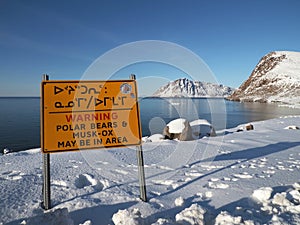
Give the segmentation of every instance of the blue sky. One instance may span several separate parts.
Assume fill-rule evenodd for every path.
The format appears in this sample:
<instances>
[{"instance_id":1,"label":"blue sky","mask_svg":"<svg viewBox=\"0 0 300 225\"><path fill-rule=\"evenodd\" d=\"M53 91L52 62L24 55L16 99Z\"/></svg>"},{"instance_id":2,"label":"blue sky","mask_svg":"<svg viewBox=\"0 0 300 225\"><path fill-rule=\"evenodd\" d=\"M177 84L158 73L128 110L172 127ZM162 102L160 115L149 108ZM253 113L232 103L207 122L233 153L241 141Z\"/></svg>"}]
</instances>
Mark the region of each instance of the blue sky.
<instances>
[{"instance_id":1,"label":"blue sky","mask_svg":"<svg viewBox=\"0 0 300 225\"><path fill-rule=\"evenodd\" d=\"M261 57L271 51L279 50L300 51L300 0L244 0L180 1L176 0L122 1L109 0L93 1L76 0L72 1L0 0L0 96L39 96L41 76L46 73L54 80L76 80L81 78L89 66L101 55L121 45L132 42L146 40L158 40L174 43L190 50L202 58L215 75L217 82L228 86L237 87L246 80ZM166 65L152 64L146 63L127 67L119 72L119 77L126 79L132 71L139 77L152 76L159 76L171 80L184 76L183 72Z\"/></svg>"}]
</instances>

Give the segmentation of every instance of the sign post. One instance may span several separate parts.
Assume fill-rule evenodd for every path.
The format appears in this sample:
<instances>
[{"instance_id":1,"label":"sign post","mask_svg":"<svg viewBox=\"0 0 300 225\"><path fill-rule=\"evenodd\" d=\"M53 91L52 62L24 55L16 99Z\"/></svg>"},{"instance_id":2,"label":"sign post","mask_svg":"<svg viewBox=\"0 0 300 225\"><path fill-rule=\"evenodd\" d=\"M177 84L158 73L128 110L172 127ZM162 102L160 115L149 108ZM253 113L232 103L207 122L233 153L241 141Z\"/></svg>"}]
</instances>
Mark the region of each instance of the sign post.
<instances>
[{"instance_id":1,"label":"sign post","mask_svg":"<svg viewBox=\"0 0 300 225\"><path fill-rule=\"evenodd\" d=\"M146 189L145 177L144 168L143 154L142 147L143 146L139 145L137 147L137 155L138 167L139 179L140 193L140 197L142 201L147 202ZM130 77L132 80L136 80L136 76L133 74L132 73Z\"/></svg>"},{"instance_id":2,"label":"sign post","mask_svg":"<svg viewBox=\"0 0 300 225\"><path fill-rule=\"evenodd\" d=\"M42 106L41 115L42 120L41 141L41 148L44 155L44 205L45 209L50 208L50 178L49 168L45 165L49 165L49 153L84 150L87 149L93 149L114 148L130 146L137 146L137 151L140 191L142 201L147 201L143 157L141 143L142 136L141 131L137 89L135 75L131 75L130 79L126 80L90 81L52 81L45 78L41 85L41 90L42 94L41 99Z\"/></svg>"},{"instance_id":3,"label":"sign post","mask_svg":"<svg viewBox=\"0 0 300 225\"><path fill-rule=\"evenodd\" d=\"M43 153L43 197L42 208L46 210L50 209L51 207L51 200L50 195L51 197L50 182L50 154L48 153ZM43 81L45 81L49 80L49 76L45 74L43 76ZM43 126L42 129L40 130L43 130Z\"/></svg>"}]
</instances>

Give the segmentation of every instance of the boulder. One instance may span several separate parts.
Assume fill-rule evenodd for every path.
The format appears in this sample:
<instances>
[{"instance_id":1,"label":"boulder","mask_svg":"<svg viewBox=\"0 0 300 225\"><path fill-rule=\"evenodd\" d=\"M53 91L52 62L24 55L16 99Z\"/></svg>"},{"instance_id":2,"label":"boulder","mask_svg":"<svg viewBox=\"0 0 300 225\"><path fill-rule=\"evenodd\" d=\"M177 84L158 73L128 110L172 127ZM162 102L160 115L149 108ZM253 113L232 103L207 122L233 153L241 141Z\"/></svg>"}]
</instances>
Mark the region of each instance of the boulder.
<instances>
[{"instance_id":1,"label":"boulder","mask_svg":"<svg viewBox=\"0 0 300 225\"><path fill-rule=\"evenodd\" d=\"M191 122L190 125L192 129L192 134L194 138L194 139L198 139L206 136L209 137L211 136L212 137L216 136L216 133L214 128L207 120L203 119L198 119Z\"/></svg>"},{"instance_id":2,"label":"boulder","mask_svg":"<svg viewBox=\"0 0 300 225\"><path fill-rule=\"evenodd\" d=\"M170 140L177 139L183 141L193 140L192 130L190 125L188 121L186 119L181 118L173 120L167 124L163 131L163 135L165 136L165 139L172 139Z\"/></svg>"}]
</instances>

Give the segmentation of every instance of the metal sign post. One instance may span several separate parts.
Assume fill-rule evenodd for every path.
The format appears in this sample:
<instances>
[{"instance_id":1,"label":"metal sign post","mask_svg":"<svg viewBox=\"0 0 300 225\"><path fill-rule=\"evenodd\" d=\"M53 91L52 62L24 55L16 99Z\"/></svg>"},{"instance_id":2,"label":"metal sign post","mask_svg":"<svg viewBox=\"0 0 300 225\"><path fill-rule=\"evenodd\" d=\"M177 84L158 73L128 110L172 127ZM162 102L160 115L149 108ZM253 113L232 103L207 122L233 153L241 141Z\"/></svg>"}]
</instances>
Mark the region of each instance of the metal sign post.
<instances>
[{"instance_id":1,"label":"metal sign post","mask_svg":"<svg viewBox=\"0 0 300 225\"><path fill-rule=\"evenodd\" d=\"M48 153L43 153L43 200L42 205L41 205L43 209L47 210L51 208L51 202L50 195L51 197L50 186L50 154ZM45 74L43 76L43 80L49 80L49 76ZM41 115L42 121L43 119L43 115ZM43 127L41 127L41 131L43 131ZM43 123L41 123L41 126L43 126ZM40 100L43 101L43 100L44 99Z\"/></svg>"},{"instance_id":2,"label":"metal sign post","mask_svg":"<svg viewBox=\"0 0 300 225\"><path fill-rule=\"evenodd\" d=\"M143 154L142 147L143 146L139 145L137 147L137 155L138 167L139 179L140 193L140 197L142 201L147 202L146 189L145 175L144 170L144 165ZM132 73L130 77L132 80L136 80L136 76L133 74ZM137 108L139 108L138 104L137 106ZM138 103L138 102L136 103L137 105Z\"/></svg>"},{"instance_id":3,"label":"metal sign post","mask_svg":"<svg viewBox=\"0 0 300 225\"><path fill-rule=\"evenodd\" d=\"M142 150L142 146L137 146L137 151L138 167L139 177L140 193L140 197L142 201L147 202L146 189L145 177L144 168L143 154Z\"/></svg>"}]
</instances>

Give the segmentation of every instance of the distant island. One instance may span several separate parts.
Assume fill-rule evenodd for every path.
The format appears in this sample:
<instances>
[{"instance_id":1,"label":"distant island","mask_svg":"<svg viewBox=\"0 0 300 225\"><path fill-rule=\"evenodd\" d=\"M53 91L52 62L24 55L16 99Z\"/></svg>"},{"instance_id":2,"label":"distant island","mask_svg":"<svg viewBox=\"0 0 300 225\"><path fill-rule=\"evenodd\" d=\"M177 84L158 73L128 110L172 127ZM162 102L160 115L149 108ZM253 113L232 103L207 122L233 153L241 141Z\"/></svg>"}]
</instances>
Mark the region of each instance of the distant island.
<instances>
[{"instance_id":1,"label":"distant island","mask_svg":"<svg viewBox=\"0 0 300 225\"><path fill-rule=\"evenodd\" d=\"M166 98L175 97L182 98L186 97L190 98L205 97L226 97L230 95L234 92L234 88L229 87L219 84L197 81L193 81L186 78L181 78L170 82L164 86L161 87L156 91L154 93L151 97L161 97Z\"/></svg>"}]
</instances>

